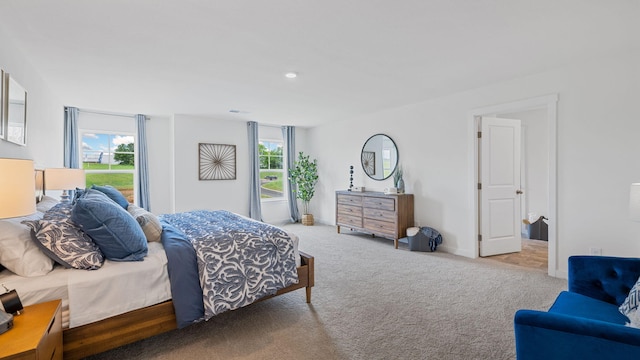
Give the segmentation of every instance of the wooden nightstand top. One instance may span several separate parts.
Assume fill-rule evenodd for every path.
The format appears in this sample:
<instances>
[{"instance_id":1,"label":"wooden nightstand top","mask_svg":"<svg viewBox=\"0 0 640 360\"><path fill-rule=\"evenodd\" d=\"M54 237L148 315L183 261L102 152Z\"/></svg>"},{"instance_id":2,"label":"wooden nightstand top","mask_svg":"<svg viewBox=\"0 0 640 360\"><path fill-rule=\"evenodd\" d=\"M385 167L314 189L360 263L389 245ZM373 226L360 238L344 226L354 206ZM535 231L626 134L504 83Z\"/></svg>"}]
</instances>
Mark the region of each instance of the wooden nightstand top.
<instances>
[{"instance_id":1,"label":"wooden nightstand top","mask_svg":"<svg viewBox=\"0 0 640 360\"><path fill-rule=\"evenodd\" d=\"M61 300L56 300L25 307L22 314L14 317L14 323L13 328L0 335L0 358L10 357L16 354L19 354L35 350L40 342L47 333L52 322L61 305Z\"/></svg>"}]
</instances>

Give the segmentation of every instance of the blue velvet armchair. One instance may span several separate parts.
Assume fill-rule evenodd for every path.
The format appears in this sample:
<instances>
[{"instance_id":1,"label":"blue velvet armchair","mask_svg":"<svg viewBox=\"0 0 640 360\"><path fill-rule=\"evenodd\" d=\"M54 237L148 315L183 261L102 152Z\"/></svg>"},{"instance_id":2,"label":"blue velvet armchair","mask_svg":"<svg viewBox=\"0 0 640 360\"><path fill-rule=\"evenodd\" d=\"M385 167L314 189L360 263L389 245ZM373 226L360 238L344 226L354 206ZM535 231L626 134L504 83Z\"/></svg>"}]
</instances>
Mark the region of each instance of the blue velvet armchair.
<instances>
[{"instance_id":1,"label":"blue velvet armchair","mask_svg":"<svg viewBox=\"0 0 640 360\"><path fill-rule=\"evenodd\" d=\"M517 359L521 360L536 359L640 359L640 329L625 326L629 319L620 313L618 309L640 276L640 258L628 258L593 256L574 256L569 258L568 291L561 292L552 307L546 312L530 310L518 310L515 315L514 323Z\"/></svg>"}]
</instances>

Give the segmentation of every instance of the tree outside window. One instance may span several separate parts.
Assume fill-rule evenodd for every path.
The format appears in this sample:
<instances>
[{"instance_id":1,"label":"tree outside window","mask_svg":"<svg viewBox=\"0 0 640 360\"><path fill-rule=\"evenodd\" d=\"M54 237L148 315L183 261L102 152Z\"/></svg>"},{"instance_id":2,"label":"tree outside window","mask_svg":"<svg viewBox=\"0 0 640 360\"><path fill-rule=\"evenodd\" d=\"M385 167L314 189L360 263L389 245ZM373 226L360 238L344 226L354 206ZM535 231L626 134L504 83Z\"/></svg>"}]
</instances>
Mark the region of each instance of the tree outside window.
<instances>
[{"instance_id":1,"label":"tree outside window","mask_svg":"<svg viewBox=\"0 0 640 360\"><path fill-rule=\"evenodd\" d=\"M284 199L283 146L283 141L265 140L260 140L259 145L260 174L261 190L261 199Z\"/></svg>"}]
</instances>

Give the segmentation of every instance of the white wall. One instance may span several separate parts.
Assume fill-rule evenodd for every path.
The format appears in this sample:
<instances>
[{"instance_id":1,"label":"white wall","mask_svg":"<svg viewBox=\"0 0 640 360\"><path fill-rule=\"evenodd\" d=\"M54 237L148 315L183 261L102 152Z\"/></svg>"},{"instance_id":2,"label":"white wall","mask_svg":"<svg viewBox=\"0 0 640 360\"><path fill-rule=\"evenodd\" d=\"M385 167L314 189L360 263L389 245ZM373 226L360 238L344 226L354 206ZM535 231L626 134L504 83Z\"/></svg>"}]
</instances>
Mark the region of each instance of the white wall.
<instances>
[{"instance_id":1,"label":"white wall","mask_svg":"<svg viewBox=\"0 0 640 360\"><path fill-rule=\"evenodd\" d=\"M5 34L0 31L0 68L12 75L27 91L27 137L26 146L21 146L0 140L0 158L18 158L34 160L36 168L59 167L63 166L63 105L51 91L49 87L13 43Z\"/></svg>"},{"instance_id":2,"label":"white wall","mask_svg":"<svg viewBox=\"0 0 640 360\"><path fill-rule=\"evenodd\" d=\"M183 115L174 115L173 124L173 143L175 194L175 212L202 209L213 210L224 209L248 216L249 208L248 191L249 187L248 176L249 171L247 126L245 122L240 122ZM199 143L227 144L236 146L236 180L199 180L198 163Z\"/></svg>"},{"instance_id":3,"label":"white wall","mask_svg":"<svg viewBox=\"0 0 640 360\"><path fill-rule=\"evenodd\" d=\"M213 210L222 209L249 216L249 181L248 138L246 121L226 120L184 115L174 115L172 119L164 120L152 119L148 126L149 136L151 184L151 202L154 213L167 213L203 209ZM236 146L236 180L198 180L198 143L230 144ZM262 203L263 220L272 223L279 223L287 221L289 215L286 201ZM296 151L306 151L306 129L296 128ZM282 131L278 128L262 128L260 136L270 137L269 132L273 132L273 137ZM163 180L156 181L155 177Z\"/></svg>"},{"instance_id":4,"label":"white wall","mask_svg":"<svg viewBox=\"0 0 640 360\"><path fill-rule=\"evenodd\" d=\"M311 129L309 135L311 156L318 156L320 177L317 194L311 204L316 220L330 224L335 224L335 190L347 188L349 165L355 165L354 183L376 191L392 185L392 180L377 182L367 178L359 165L360 146L374 133L385 133L396 141L405 175L406 191L415 195L415 219L422 226L431 226L439 230L444 236L443 250L467 256L474 256L476 244L474 230L467 219L471 218L473 189L468 186L474 164L469 164L468 112L473 109L556 93L559 93L558 112L558 260L555 266L559 276L566 276L568 255L588 253L589 246L601 247L605 255L640 256L640 224L627 221L629 183L640 180L640 167L638 163L640 124L635 105L640 94L640 57L637 50L604 59L590 59L586 62L570 64L566 67L456 94L451 96L379 112L348 122L336 122Z\"/></svg>"}]
</instances>

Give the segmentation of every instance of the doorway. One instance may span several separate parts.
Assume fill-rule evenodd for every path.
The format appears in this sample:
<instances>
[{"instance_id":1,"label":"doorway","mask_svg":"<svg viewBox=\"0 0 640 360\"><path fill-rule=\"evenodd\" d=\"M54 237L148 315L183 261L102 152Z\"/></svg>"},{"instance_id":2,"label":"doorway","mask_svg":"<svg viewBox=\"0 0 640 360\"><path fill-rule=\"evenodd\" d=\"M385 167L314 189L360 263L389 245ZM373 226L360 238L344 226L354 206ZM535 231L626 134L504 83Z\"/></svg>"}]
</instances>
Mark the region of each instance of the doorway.
<instances>
[{"instance_id":1,"label":"doorway","mask_svg":"<svg viewBox=\"0 0 640 360\"><path fill-rule=\"evenodd\" d=\"M548 230L548 240L542 244L533 241L534 248L527 243L528 239L523 240L523 248L539 260L546 250L546 270L551 277L556 275L556 248L557 244L556 233L557 220L556 201L556 150L557 94L539 97L473 110L469 113L470 123L470 140L472 144L470 153L473 178L471 185L473 189L473 217L474 241L475 257L479 257L479 244L481 232L481 224L479 220L481 212L479 198L480 193L478 189L480 164L479 160L478 139L476 135L479 117L486 116L509 118L523 118L526 124L523 128L523 134L529 143L524 145L530 147L525 151L545 154L540 165L541 158L523 157L524 163L522 167L523 178L530 183L522 184L527 193L523 198L521 209L523 219L528 219L530 213L534 215L538 214L547 218ZM508 255L499 255L519 262L526 253L521 252ZM534 137L542 131L546 141L536 142ZM538 245L547 245L545 249ZM539 171L544 166L546 171ZM530 195L528 188L532 191Z\"/></svg>"}]
</instances>

